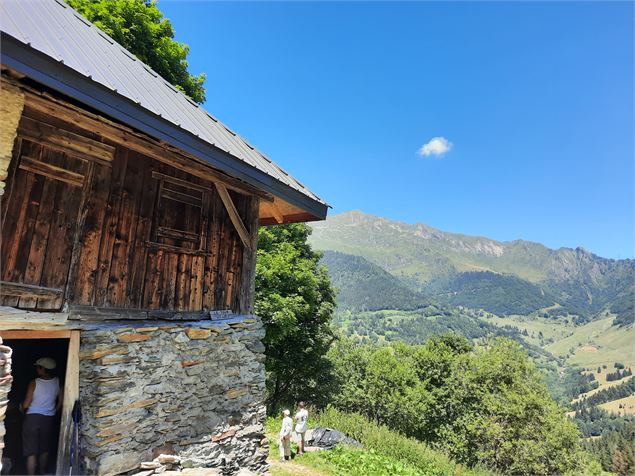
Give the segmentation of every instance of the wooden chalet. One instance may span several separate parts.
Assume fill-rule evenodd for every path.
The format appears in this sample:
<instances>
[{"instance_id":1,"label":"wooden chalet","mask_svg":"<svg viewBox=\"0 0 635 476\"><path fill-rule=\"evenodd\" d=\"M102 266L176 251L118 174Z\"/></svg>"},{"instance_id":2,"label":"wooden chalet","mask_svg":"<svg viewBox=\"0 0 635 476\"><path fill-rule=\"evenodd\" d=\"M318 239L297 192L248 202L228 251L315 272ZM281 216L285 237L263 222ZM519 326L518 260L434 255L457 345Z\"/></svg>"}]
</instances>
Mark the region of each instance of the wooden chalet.
<instances>
[{"instance_id":1,"label":"wooden chalet","mask_svg":"<svg viewBox=\"0 0 635 476\"><path fill-rule=\"evenodd\" d=\"M20 417L17 406L32 375L33 360L47 355L57 360L64 398L55 462L57 473L114 474L131 471L161 453L172 455L180 466L221 466L228 473L244 467L259 473L265 469L266 447L262 447L264 411L264 362L261 321L253 314L255 262L258 226L325 219L327 204L60 0L3 0L0 6L2 76L0 86L0 188L1 198L0 297L0 333L4 360L0 360L0 413L6 413L3 462L9 475L24 472L20 451ZM81 403L82 419L73 421L71 412L76 400Z\"/></svg>"}]
</instances>

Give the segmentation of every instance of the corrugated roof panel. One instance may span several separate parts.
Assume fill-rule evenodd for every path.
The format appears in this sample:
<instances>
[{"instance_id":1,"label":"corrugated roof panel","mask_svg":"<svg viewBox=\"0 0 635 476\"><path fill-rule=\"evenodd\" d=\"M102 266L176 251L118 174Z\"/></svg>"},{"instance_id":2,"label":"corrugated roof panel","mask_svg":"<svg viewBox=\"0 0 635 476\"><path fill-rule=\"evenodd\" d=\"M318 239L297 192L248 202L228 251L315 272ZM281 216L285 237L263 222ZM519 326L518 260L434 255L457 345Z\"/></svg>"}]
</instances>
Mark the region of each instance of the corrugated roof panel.
<instances>
[{"instance_id":1,"label":"corrugated roof panel","mask_svg":"<svg viewBox=\"0 0 635 476\"><path fill-rule=\"evenodd\" d=\"M139 105L145 109L253 167L322 204L326 203L280 168L243 139L185 96L144 64L64 3L56 0L3 0L0 4L0 23L2 32L60 62L82 75Z\"/></svg>"}]
</instances>

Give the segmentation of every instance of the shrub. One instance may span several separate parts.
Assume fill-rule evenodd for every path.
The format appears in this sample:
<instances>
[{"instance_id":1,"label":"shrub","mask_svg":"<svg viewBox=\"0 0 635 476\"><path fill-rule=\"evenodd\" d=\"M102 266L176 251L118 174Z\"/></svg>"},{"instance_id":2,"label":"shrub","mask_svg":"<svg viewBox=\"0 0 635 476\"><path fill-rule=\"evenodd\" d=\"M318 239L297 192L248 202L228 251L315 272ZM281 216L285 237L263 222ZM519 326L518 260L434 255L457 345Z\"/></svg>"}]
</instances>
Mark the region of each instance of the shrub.
<instances>
[{"instance_id":1,"label":"shrub","mask_svg":"<svg viewBox=\"0 0 635 476\"><path fill-rule=\"evenodd\" d=\"M371 422L362 415L345 413L339 411L329 406L313 418L314 426L334 428L359 441L363 444L366 449L374 451L377 455L390 458L416 470L421 473L393 473L401 474L450 475L454 474L475 475L484 475L490 473L480 470L470 470L453 462L450 458L438 451L433 450L423 443L413 438L409 438L389 429L388 427Z\"/></svg>"},{"instance_id":2,"label":"shrub","mask_svg":"<svg viewBox=\"0 0 635 476\"><path fill-rule=\"evenodd\" d=\"M336 470L338 475L390 476L427 476L434 473L423 472L419 469L379 454L373 450L368 451L344 446L340 446L330 451L319 452L311 454L311 459L316 459L328 461Z\"/></svg>"},{"instance_id":3,"label":"shrub","mask_svg":"<svg viewBox=\"0 0 635 476\"><path fill-rule=\"evenodd\" d=\"M334 365L337 390L332 399L332 406L347 413L359 413L371 421L428 444L436 450L442 451L455 461L469 467L484 466L501 474L547 475L586 470L581 463L579 433L574 423L566 418L563 411L550 396L537 369L517 343L508 339L487 340L476 349L465 339L455 334L447 334L429 340L424 346L410 346L400 343L384 347L355 346L343 341L332 348L329 355ZM354 429L342 429L361 441L360 435L352 431L363 431L364 426L358 421ZM381 440L368 446L383 452ZM405 458L413 453L408 449L401 454L388 455ZM391 451L401 451L401 442L391 447ZM376 435L363 433L364 439L372 439Z\"/></svg>"}]
</instances>

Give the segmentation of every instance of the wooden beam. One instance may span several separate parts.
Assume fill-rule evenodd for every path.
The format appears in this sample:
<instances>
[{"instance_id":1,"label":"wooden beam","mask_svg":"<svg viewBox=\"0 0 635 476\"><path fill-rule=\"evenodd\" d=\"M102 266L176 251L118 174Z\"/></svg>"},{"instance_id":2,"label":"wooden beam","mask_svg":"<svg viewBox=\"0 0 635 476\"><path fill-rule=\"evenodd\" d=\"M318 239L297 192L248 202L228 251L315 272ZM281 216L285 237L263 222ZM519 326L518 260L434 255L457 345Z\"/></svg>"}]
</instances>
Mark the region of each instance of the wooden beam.
<instances>
[{"instance_id":1,"label":"wooden beam","mask_svg":"<svg viewBox=\"0 0 635 476\"><path fill-rule=\"evenodd\" d=\"M275 202L268 203L272 216L274 217L278 224L280 224L284 223L284 216Z\"/></svg>"},{"instance_id":2,"label":"wooden beam","mask_svg":"<svg viewBox=\"0 0 635 476\"><path fill-rule=\"evenodd\" d=\"M90 157L105 163L111 163L114 157L115 147L81 135L55 127L44 122L25 116L20 123L20 134L29 140L47 145L52 145L72 155L77 156L85 160Z\"/></svg>"},{"instance_id":3,"label":"wooden beam","mask_svg":"<svg viewBox=\"0 0 635 476\"><path fill-rule=\"evenodd\" d=\"M209 311L184 311L117 308L100 307L81 305L70 305L70 320L98 321L121 320L157 320L180 321L197 321L210 319L210 315Z\"/></svg>"},{"instance_id":4,"label":"wooden beam","mask_svg":"<svg viewBox=\"0 0 635 476\"><path fill-rule=\"evenodd\" d=\"M255 289L255 280L258 234L259 208L259 202L257 198L253 197L247 208L245 218L251 230L254 230L251 237L251 246L243 251L240 288L239 297L239 311L243 314L250 314L254 312Z\"/></svg>"},{"instance_id":5,"label":"wooden beam","mask_svg":"<svg viewBox=\"0 0 635 476\"><path fill-rule=\"evenodd\" d=\"M69 330L0 330L0 336L3 340L14 339L47 339L70 338L73 331Z\"/></svg>"},{"instance_id":6,"label":"wooden beam","mask_svg":"<svg viewBox=\"0 0 635 476\"><path fill-rule=\"evenodd\" d=\"M237 211L237 210L226 188L221 183L216 183L216 188L233 224L237 231L246 249L253 251L252 242L250 235Z\"/></svg>"},{"instance_id":7,"label":"wooden beam","mask_svg":"<svg viewBox=\"0 0 635 476\"><path fill-rule=\"evenodd\" d=\"M72 412L74 404L79 398L79 361L80 331L70 331L65 380L63 391L63 403L61 413L61 419L58 448L56 474L70 474L70 459L73 434ZM73 473L78 475L79 462L75 459L73 467ZM79 427L75 431L79 433Z\"/></svg>"},{"instance_id":8,"label":"wooden beam","mask_svg":"<svg viewBox=\"0 0 635 476\"><path fill-rule=\"evenodd\" d=\"M78 272L79 259L83 248L80 239L84 230L84 223L90 211L91 203L90 196L96 164L89 161L85 180L82 191L79 207L79 216L76 223L70 260L66 282L66 286L64 300L66 302L72 302L74 298L74 285Z\"/></svg>"},{"instance_id":9,"label":"wooden beam","mask_svg":"<svg viewBox=\"0 0 635 476\"><path fill-rule=\"evenodd\" d=\"M58 299L63 293L62 289L44 287L40 286L9 282L5 281L0 281L0 296L14 296L22 298L51 299Z\"/></svg>"},{"instance_id":10,"label":"wooden beam","mask_svg":"<svg viewBox=\"0 0 635 476\"><path fill-rule=\"evenodd\" d=\"M320 219L311 214L305 213L298 214L284 215L285 220L284 223L308 222L312 221L316 221L320 220ZM262 226L276 225L278 224L277 220L273 217L265 217L261 218L259 223L261 227Z\"/></svg>"},{"instance_id":11,"label":"wooden beam","mask_svg":"<svg viewBox=\"0 0 635 476\"><path fill-rule=\"evenodd\" d=\"M157 229L157 236L175 240L179 240L191 242L195 243L199 243L200 239L200 233L193 233L185 231L173 229L172 228L159 226Z\"/></svg>"},{"instance_id":12,"label":"wooden beam","mask_svg":"<svg viewBox=\"0 0 635 476\"><path fill-rule=\"evenodd\" d=\"M0 330L42 330L59 328L65 326L67 322L68 314L61 312L46 312L32 311L5 306L0 306Z\"/></svg>"},{"instance_id":13,"label":"wooden beam","mask_svg":"<svg viewBox=\"0 0 635 476\"><path fill-rule=\"evenodd\" d=\"M189 249L177 246L170 245L163 243L159 243L150 241L146 241L145 244L148 248L159 250L163 250L170 253L184 254L188 255L197 256L212 256L214 253L199 249L189 250Z\"/></svg>"},{"instance_id":14,"label":"wooden beam","mask_svg":"<svg viewBox=\"0 0 635 476\"><path fill-rule=\"evenodd\" d=\"M110 141L177 168L198 177L215 182L221 182L228 188L242 194L255 195L266 201L274 201L272 195L257 188L214 169L200 159L173 148L160 145L155 140L109 120L62 101L45 93L39 93L33 90L28 90L26 94L27 107L46 115L51 116L80 128L93 131Z\"/></svg>"},{"instance_id":15,"label":"wooden beam","mask_svg":"<svg viewBox=\"0 0 635 476\"><path fill-rule=\"evenodd\" d=\"M152 178L159 180L163 180L182 187L202 192L209 192L213 190L212 188L203 186L162 173L156 171L152 171Z\"/></svg>"},{"instance_id":16,"label":"wooden beam","mask_svg":"<svg viewBox=\"0 0 635 476\"><path fill-rule=\"evenodd\" d=\"M50 178L67 183L73 186L79 187L83 187L84 175L74 172L23 155L20 159L18 168Z\"/></svg>"},{"instance_id":17,"label":"wooden beam","mask_svg":"<svg viewBox=\"0 0 635 476\"><path fill-rule=\"evenodd\" d=\"M166 199L198 207L198 209L202 207L202 198L179 192L163 187L161 191L161 198Z\"/></svg>"}]
</instances>

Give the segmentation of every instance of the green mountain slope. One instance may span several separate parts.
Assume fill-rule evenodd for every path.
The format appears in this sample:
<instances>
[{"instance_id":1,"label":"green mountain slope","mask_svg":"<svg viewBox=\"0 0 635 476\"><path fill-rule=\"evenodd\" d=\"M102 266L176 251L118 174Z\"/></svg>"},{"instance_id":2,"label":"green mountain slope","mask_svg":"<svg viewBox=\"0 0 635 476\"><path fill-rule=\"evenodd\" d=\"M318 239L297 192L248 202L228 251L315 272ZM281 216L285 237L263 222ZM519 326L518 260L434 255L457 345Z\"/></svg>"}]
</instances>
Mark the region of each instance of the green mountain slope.
<instances>
[{"instance_id":1,"label":"green mountain slope","mask_svg":"<svg viewBox=\"0 0 635 476\"><path fill-rule=\"evenodd\" d=\"M430 300L420 293L409 288L402 282L378 266L359 256L353 256L338 252L326 251L321 261L327 266L334 286L338 291L338 306L342 309L348 309L358 311L372 311L386 309L411 310L425 306Z\"/></svg>"},{"instance_id":2,"label":"green mountain slope","mask_svg":"<svg viewBox=\"0 0 635 476\"><path fill-rule=\"evenodd\" d=\"M441 231L423 224L407 224L353 211L331 217L324 222L313 224L312 244L318 249L337 251L362 257L396 277L419 293L436 296L449 304L464 305L503 314L526 314L548 306L552 314L575 314L587 318L606 309L612 309L625 324L633 320L629 299L633 294L630 290L635 280L635 261L603 259L581 248L552 250L540 244L520 240L505 242Z\"/></svg>"},{"instance_id":3,"label":"green mountain slope","mask_svg":"<svg viewBox=\"0 0 635 476\"><path fill-rule=\"evenodd\" d=\"M457 274L444 285L441 294L435 295L436 298L455 306L462 306L477 309L483 309L499 315L505 315L511 311L515 314L529 314L538 310L552 306L556 303L556 298L542 287L512 275L494 273L487 271L472 271Z\"/></svg>"}]
</instances>

